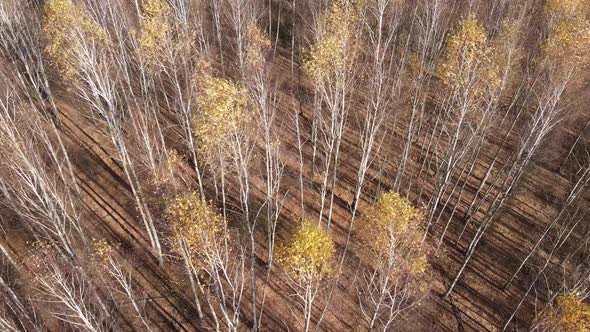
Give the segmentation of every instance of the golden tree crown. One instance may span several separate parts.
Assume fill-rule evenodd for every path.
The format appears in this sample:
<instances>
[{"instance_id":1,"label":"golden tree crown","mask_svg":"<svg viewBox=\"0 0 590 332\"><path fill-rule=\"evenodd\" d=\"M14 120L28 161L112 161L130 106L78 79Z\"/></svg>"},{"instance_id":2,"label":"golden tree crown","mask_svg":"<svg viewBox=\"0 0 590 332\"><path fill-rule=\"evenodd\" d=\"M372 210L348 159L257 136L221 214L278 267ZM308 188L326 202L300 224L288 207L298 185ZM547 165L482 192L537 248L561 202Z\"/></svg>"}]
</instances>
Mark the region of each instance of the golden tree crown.
<instances>
[{"instance_id":1,"label":"golden tree crown","mask_svg":"<svg viewBox=\"0 0 590 332\"><path fill-rule=\"evenodd\" d=\"M169 24L169 19L170 9L168 4L163 0L148 0L144 2L143 12L140 18L139 56L149 65L154 65L162 55L162 50L167 41L167 36L170 29Z\"/></svg>"},{"instance_id":2,"label":"golden tree crown","mask_svg":"<svg viewBox=\"0 0 590 332\"><path fill-rule=\"evenodd\" d=\"M278 253L278 261L292 278L301 283L305 283L324 280L322 279L332 276L333 272L333 263L335 251L334 243L330 237L326 232L311 221L305 221L297 230L288 242L279 248Z\"/></svg>"},{"instance_id":3,"label":"golden tree crown","mask_svg":"<svg viewBox=\"0 0 590 332\"><path fill-rule=\"evenodd\" d=\"M107 264L111 258L115 251L115 248L105 239L93 239L91 244L92 248L92 254L96 260L103 264Z\"/></svg>"},{"instance_id":4,"label":"golden tree crown","mask_svg":"<svg viewBox=\"0 0 590 332\"><path fill-rule=\"evenodd\" d=\"M255 22L251 22L247 27L246 34L246 38L248 42L247 46L246 61L247 65L253 67L258 67L264 64L267 53L271 46L270 40L265 32L264 32L257 26Z\"/></svg>"},{"instance_id":5,"label":"golden tree crown","mask_svg":"<svg viewBox=\"0 0 590 332\"><path fill-rule=\"evenodd\" d=\"M226 79L215 77L209 74L205 74L201 77L199 98L197 102L199 108L199 112L193 122L193 134L199 139L201 149L206 152L210 152L228 141L229 136L236 133L248 123L247 108L250 103L250 98L245 88L237 83Z\"/></svg>"},{"instance_id":6,"label":"golden tree crown","mask_svg":"<svg viewBox=\"0 0 590 332\"><path fill-rule=\"evenodd\" d=\"M172 230L175 251L182 253L183 249L178 242L182 240L190 249L194 259L204 254L209 250L216 247L222 240L228 237L225 220L210 204L204 201L197 193L193 192L176 196L167 202L166 218Z\"/></svg>"},{"instance_id":7,"label":"golden tree crown","mask_svg":"<svg viewBox=\"0 0 590 332\"><path fill-rule=\"evenodd\" d=\"M590 2L587 0L547 0L544 9L545 15L559 19L565 19L577 17L584 17L587 13L590 8Z\"/></svg>"},{"instance_id":8,"label":"golden tree crown","mask_svg":"<svg viewBox=\"0 0 590 332\"><path fill-rule=\"evenodd\" d=\"M558 67L562 67L565 69L580 68L588 65L590 58L590 24L584 17L574 17L570 19L559 20L552 25L550 29L548 38L543 48L544 58L551 64Z\"/></svg>"},{"instance_id":9,"label":"golden tree crown","mask_svg":"<svg viewBox=\"0 0 590 332\"><path fill-rule=\"evenodd\" d=\"M466 89L473 86L470 98L477 98L490 88L496 87L500 82L500 76L498 67L494 59L494 51L489 44L485 27L478 21L474 15L470 15L461 21L459 29L451 36L448 43L443 61L439 67L438 73L445 85L453 89Z\"/></svg>"},{"instance_id":10,"label":"golden tree crown","mask_svg":"<svg viewBox=\"0 0 590 332\"><path fill-rule=\"evenodd\" d=\"M338 0L333 2L331 9L328 13L321 15L319 22L319 38L316 44L310 48L307 59L304 64L304 70L310 78L317 82L320 82L340 72L346 72L350 70L355 58L356 48L354 41L354 37L356 32L355 28L359 20L359 8L363 4L359 1Z\"/></svg>"},{"instance_id":11,"label":"golden tree crown","mask_svg":"<svg viewBox=\"0 0 590 332\"><path fill-rule=\"evenodd\" d=\"M108 35L104 29L81 7L75 4L70 0L48 0L44 7L44 12L43 31L47 42L44 51L64 81L69 82L74 80L79 70L79 66L76 60L76 49L83 42L90 42L105 46L110 44Z\"/></svg>"},{"instance_id":12,"label":"golden tree crown","mask_svg":"<svg viewBox=\"0 0 590 332\"><path fill-rule=\"evenodd\" d=\"M368 209L361 221L359 233L361 240L368 246L372 262L377 269L386 270L388 265L392 260L396 260L396 265L389 273L396 275L402 273L409 273L413 275L424 273L428 266L426 249L422 241L422 225L424 218L422 210L417 208L407 199L395 192L386 192L380 196L377 202Z\"/></svg>"},{"instance_id":13,"label":"golden tree crown","mask_svg":"<svg viewBox=\"0 0 590 332\"><path fill-rule=\"evenodd\" d=\"M547 328L558 331L581 332L590 331L590 306L582 301L578 293L574 291L567 292L569 293L559 295L557 299L557 304L556 308L552 308L546 313L541 325Z\"/></svg>"}]
</instances>

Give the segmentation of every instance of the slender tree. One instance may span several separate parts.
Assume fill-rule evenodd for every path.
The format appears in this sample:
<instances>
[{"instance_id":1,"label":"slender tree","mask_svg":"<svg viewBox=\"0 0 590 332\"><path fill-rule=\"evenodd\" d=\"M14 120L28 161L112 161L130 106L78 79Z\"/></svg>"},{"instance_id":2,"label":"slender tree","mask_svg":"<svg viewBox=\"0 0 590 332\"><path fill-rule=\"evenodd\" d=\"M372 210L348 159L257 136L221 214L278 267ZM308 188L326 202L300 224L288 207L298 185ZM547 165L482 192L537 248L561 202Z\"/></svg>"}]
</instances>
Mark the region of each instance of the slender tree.
<instances>
[{"instance_id":1,"label":"slender tree","mask_svg":"<svg viewBox=\"0 0 590 332\"><path fill-rule=\"evenodd\" d=\"M360 282L358 296L361 311L366 321L369 330L379 329L388 330L396 318L419 303L429 286L428 269L428 246L421 241L424 218L422 211L414 207L407 199L403 198L397 193L388 192L381 195L378 201L364 214L359 226L359 236L365 247L368 266L364 271Z\"/></svg>"},{"instance_id":2,"label":"slender tree","mask_svg":"<svg viewBox=\"0 0 590 332\"><path fill-rule=\"evenodd\" d=\"M216 329L220 331L219 313L223 318L228 330L237 331L240 321L240 310L245 282L243 254L232 248L229 230L227 224L222 216L215 212L211 206L200 198L196 193L191 193L174 197L168 204L167 217L172 227L174 246L175 251L181 255L185 264L195 299L199 316L203 317L201 306L203 299L208 306L216 324ZM202 272L207 274L210 281L209 286L201 280ZM210 299L210 291L214 294L215 300Z\"/></svg>"},{"instance_id":3,"label":"slender tree","mask_svg":"<svg viewBox=\"0 0 590 332\"><path fill-rule=\"evenodd\" d=\"M162 264L163 260L161 247L153 216L148 207L144 191L131 159L124 132L125 121L128 114L128 108L122 104L120 89L120 78L114 74L119 70L126 70L116 66L123 65L118 60L116 43L104 28L81 7L68 0L52 0L45 3L45 19L43 28L47 41L45 52L64 83L68 84L76 93L91 109L106 126L113 145L118 153L119 160L130 186L139 212L147 232L153 250L157 260Z\"/></svg>"},{"instance_id":4,"label":"slender tree","mask_svg":"<svg viewBox=\"0 0 590 332\"><path fill-rule=\"evenodd\" d=\"M333 263L335 251L333 242L325 231L317 226L312 222L306 220L297 230L290 240L281 246L278 255L278 259L287 274L288 280L297 295L304 303L303 307L304 317L303 325L306 332L311 329L311 317L313 309L313 305L326 279L332 276L334 270Z\"/></svg>"},{"instance_id":5,"label":"slender tree","mask_svg":"<svg viewBox=\"0 0 590 332\"><path fill-rule=\"evenodd\" d=\"M314 111L314 126L318 131L318 136L312 132L315 155L317 139L320 143L323 158L320 174L321 190L320 188L320 212L318 224L323 220L326 207L328 209L327 226L329 230L332 219L334 198L339 162L341 144L348 116L350 92L354 81L355 61L358 50L357 36L354 32L359 24L359 7L363 4L352 1L337 1L319 19L317 26L317 39L309 51L308 58L304 64L304 70L312 82L315 90ZM328 205L326 201L329 189L331 191Z\"/></svg>"}]
</instances>

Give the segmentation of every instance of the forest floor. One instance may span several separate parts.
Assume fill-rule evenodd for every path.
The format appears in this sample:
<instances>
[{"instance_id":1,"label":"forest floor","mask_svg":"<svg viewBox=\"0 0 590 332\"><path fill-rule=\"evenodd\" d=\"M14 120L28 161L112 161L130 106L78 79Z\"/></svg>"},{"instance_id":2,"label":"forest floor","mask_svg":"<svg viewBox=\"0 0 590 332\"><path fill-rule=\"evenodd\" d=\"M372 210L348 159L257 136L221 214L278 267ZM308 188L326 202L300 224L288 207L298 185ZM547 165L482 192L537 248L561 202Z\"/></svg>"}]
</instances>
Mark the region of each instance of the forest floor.
<instances>
[{"instance_id":1,"label":"forest floor","mask_svg":"<svg viewBox=\"0 0 590 332\"><path fill-rule=\"evenodd\" d=\"M462 200L451 202L458 210L450 225L446 239L431 260L433 268L433 289L419 306L399 320L393 331L499 331L526 290L528 283L526 268L506 291L503 286L540 233L556 212L551 197L562 197L570 184L569 180L544 164L538 163L532 166L521 188L504 208L496 223L485 235L478 249L452 294L445 298L441 296L462 264L467 246L475 230L475 222L468 226L461 240L455 243L464 225L462 218L467 202ZM200 330L181 262L174 257L168 257L163 267L158 266L155 259L144 249L150 246L139 218L134 211L132 196L108 136L98 130L92 119L84 117L74 102L62 98L58 104L63 120L62 132L77 170L77 180L81 188L86 234L94 238L106 238L121 245L120 257L133 271L133 281L148 299L146 307L152 317L160 317L156 320L162 331L195 331ZM285 75L285 81L280 84L278 122L282 124L283 161L285 165L284 188L288 188L278 224L278 241L288 238L300 221L299 165L295 130L290 117L301 110L304 131L309 131L310 110L288 86L290 71L286 56L275 63ZM352 283L359 273L359 259L353 231L353 240L327 309L325 299L332 289L329 283L315 306L313 321L317 322L322 311L326 309L319 329L325 331L356 331L360 321L356 289ZM354 190L359 159L358 146L358 132L350 126L344 139L330 235L337 245L337 257L343 253L351 215L349 207ZM273 267L267 291L262 327L264 331L300 330L302 316L300 306L283 280L280 268ZM378 160L385 167L379 172L375 166L370 170L360 204L360 214L379 192L392 187L391 180L397 166L393 162ZM311 165L305 163L305 217L317 218L319 211L319 184L313 180ZM382 147L383 156L401 154L405 120L399 119L391 129ZM432 174L426 174L408 195L415 201L424 203L434 185ZM526 330L534 312L534 297L530 296L520 310L512 330ZM266 240L262 231L259 235L258 298L261 299L266 270ZM16 241L20 234L8 232L5 236L15 253L23 252L25 241ZM473 174L473 184L481 176L492 157L484 155ZM428 240L435 246L443 227L442 223L436 226ZM254 203L263 199L262 186L253 189ZM243 310L249 317L249 297L245 296ZM305 148L306 160L311 160L311 149L308 143ZM165 239L166 227L162 224L160 228ZM415 154L412 163L417 164L420 157ZM420 152L420 144L415 144L415 150Z\"/></svg>"}]
</instances>

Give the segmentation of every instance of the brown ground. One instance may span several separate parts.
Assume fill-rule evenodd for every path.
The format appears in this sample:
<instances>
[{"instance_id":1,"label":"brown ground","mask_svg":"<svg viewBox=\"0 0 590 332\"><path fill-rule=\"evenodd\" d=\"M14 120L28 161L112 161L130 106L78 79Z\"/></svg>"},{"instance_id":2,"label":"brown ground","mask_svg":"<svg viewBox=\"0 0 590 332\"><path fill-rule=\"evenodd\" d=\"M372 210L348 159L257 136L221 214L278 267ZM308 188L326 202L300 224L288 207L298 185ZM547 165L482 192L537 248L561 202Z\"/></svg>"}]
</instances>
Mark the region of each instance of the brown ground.
<instances>
[{"instance_id":1,"label":"brown ground","mask_svg":"<svg viewBox=\"0 0 590 332\"><path fill-rule=\"evenodd\" d=\"M485 236L478 250L452 295L445 299L440 296L460 266L469 240L474 231L472 225L460 243L445 242L437 256L432 258L434 280L433 289L422 305L398 322L394 331L494 331L500 329L524 292L527 284L526 273L521 273L514 284L506 291L501 287L517 266L518 260L526 255L524 248L530 248L558 207L552 197L562 198L568 187L569 180L549 166L561 162L556 158L545 163L537 163L532 166L519 191L509 202L494 225ZM133 209L132 198L108 138L97 130L88 118L84 118L75 103L64 98L58 104L63 120L63 135L72 152L86 213L84 226L91 237L105 237L122 245L121 257L134 271L133 278L138 287L148 295L148 313L163 331L202 331L207 324L197 321L180 261L170 257L161 269L145 250L148 245L143 228ZM284 162L286 166L284 184L288 191L278 229L280 238L284 239L293 231L299 220L298 163L293 126L287 112L293 112L293 94L286 88L281 90L279 122L283 125ZM356 304L356 293L350 283L359 264L353 248L346 260L343 271L321 326L324 331L354 331L360 319ZM334 220L331 234L342 252L350 215L347 205L352 197L358 160L356 130L348 130L343 144ZM280 270L275 268L269 285L263 321L264 331L300 330L300 310L295 300L287 295L291 291L280 276ZM367 179L360 210L374 197L377 188L388 188L395 170L395 162L389 162L382 174L372 169ZM306 175L305 210L306 216L316 217L319 209L317 183ZM385 142L382 153L393 158L401 151L401 138L404 122L402 114L396 123L396 129ZM532 299L521 308L511 330L526 330L534 311ZM463 226L462 214L468 195L452 202L460 207L446 239L455 239ZM16 254L24 251L18 233L8 233L6 238ZM431 176L424 176L420 185L426 198L433 185ZM564 141L571 143L577 133L575 128L570 130L560 129ZM260 264L266 261L266 242L261 234L259 252ZM289 72L288 58L281 58L275 62L285 74ZM563 157L569 147L567 143L564 147L552 146L552 154ZM259 291L264 279L264 269L259 265ZM478 167L484 169L491 157L483 156ZM316 304L316 316L324 307L326 302L319 300ZM260 200L263 194L261 190L253 190L254 197ZM249 299L246 295L243 310L248 315ZM420 147L418 143L414 150L414 164L420 159L416 154ZM440 223L434 231L433 242L441 230ZM418 202L417 192L407 193ZM304 118L309 119L310 111L305 107ZM306 165L305 175L311 174L310 165ZM474 176L482 176L483 171L475 171ZM159 227L165 235L165 224ZM543 150L537 160L547 154ZM303 120L304 126L309 126L309 121ZM493 147L494 142L490 140L488 146ZM479 182L473 178L474 187ZM311 153L308 145L306 153Z\"/></svg>"}]
</instances>

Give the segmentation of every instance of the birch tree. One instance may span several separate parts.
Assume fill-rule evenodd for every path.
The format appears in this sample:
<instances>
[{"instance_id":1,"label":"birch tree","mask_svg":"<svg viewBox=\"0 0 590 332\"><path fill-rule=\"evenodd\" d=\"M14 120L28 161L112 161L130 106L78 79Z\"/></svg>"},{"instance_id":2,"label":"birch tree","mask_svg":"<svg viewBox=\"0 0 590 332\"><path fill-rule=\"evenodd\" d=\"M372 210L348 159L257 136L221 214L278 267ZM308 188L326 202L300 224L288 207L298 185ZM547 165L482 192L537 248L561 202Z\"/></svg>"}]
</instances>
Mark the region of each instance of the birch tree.
<instances>
[{"instance_id":1,"label":"birch tree","mask_svg":"<svg viewBox=\"0 0 590 332\"><path fill-rule=\"evenodd\" d=\"M388 192L381 195L379 199L363 216L359 226L359 237L363 244L368 265L362 273L358 294L360 308L369 330L380 329L389 330L395 319L418 304L425 294L429 286L428 246L421 241L424 218L422 211L414 207L408 200L393 192Z\"/></svg>"},{"instance_id":2,"label":"birch tree","mask_svg":"<svg viewBox=\"0 0 590 332\"><path fill-rule=\"evenodd\" d=\"M111 141L117 152L121 165L129 183L139 213L146 229L153 251L159 263L163 264L163 259L161 247L153 216L148 207L144 191L131 159L124 135L125 121L128 111L126 105L122 105L120 83L115 73L125 68L116 68L118 64L116 50L113 46L115 42L103 28L81 7L68 0L53 0L45 3L45 19L43 28L47 41L45 52L64 83L70 85L78 97L89 106L107 128Z\"/></svg>"},{"instance_id":3,"label":"birch tree","mask_svg":"<svg viewBox=\"0 0 590 332\"><path fill-rule=\"evenodd\" d=\"M271 43L266 34L252 22L247 28L245 42L245 53L244 84L252 100L256 113L259 130L261 138L258 142L264 152L264 169L263 174L265 185L264 191L266 197L264 202L266 213L265 218L267 242L267 269L266 278L264 283L258 323L259 325L263 314L267 288L273 266L277 224L284 200L280 196L284 165L280 158L281 148L277 118L277 98L276 84L271 77L270 68L271 64L269 60L271 49Z\"/></svg>"},{"instance_id":4,"label":"birch tree","mask_svg":"<svg viewBox=\"0 0 590 332\"><path fill-rule=\"evenodd\" d=\"M206 303L214 320L216 330L221 330L218 314L222 316L225 323L225 329L232 331L237 331L240 323L240 311L245 282L243 253L233 248L229 230L226 222L223 217L215 212L209 203L205 202L195 193L190 193L173 198L168 205L167 216L172 228L172 237L174 250L182 256L186 268L200 318L203 318L202 301ZM200 280L205 272L210 283L204 283ZM210 299L210 293L214 293L214 299Z\"/></svg>"},{"instance_id":5,"label":"birch tree","mask_svg":"<svg viewBox=\"0 0 590 332\"><path fill-rule=\"evenodd\" d=\"M292 285L294 291L303 303L303 327L306 332L311 329L311 318L313 309L313 305L326 279L331 277L334 271L334 258L335 250L334 245L328 234L323 230L310 221L305 221L297 230L290 239L281 246L278 253L278 261L285 271L290 285Z\"/></svg>"},{"instance_id":6,"label":"birch tree","mask_svg":"<svg viewBox=\"0 0 590 332\"><path fill-rule=\"evenodd\" d=\"M239 208L238 215L248 235L250 270L250 288L252 303L252 314L254 318L254 326L257 326L257 291L255 270L256 266L256 240L255 236L259 218L253 216L251 204L251 176L250 169L255 147L256 128L252 122L252 99L243 84L215 76L210 72L205 71L200 80L199 101L199 112L194 122L193 133L199 140L201 150L210 166L211 171L221 178L221 197L224 220L227 220L226 177L232 176L233 181L237 182Z\"/></svg>"},{"instance_id":7,"label":"birch tree","mask_svg":"<svg viewBox=\"0 0 590 332\"><path fill-rule=\"evenodd\" d=\"M322 165L320 169L320 212L318 224L324 219L324 208L328 209L327 226L328 230L332 220L333 206L342 138L346 125L349 107L350 90L354 81L354 67L358 45L354 32L359 23L358 7L362 4L351 1L336 1L319 19L317 30L317 39L309 51L308 57L304 64L304 70L311 80L314 87L314 127L317 126L318 134L311 133L314 146L314 157L316 149L316 140L320 141L320 146L322 150ZM329 190L331 191L328 205L326 201ZM312 161L315 166L315 157Z\"/></svg>"},{"instance_id":8,"label":"birch tree","mask_svg":"<svg viewBox=\"0 0 590 332\"><path fill-rule=\"evenodd\" d=\"M550 22L549 33L541 54L541 63L538 74L543 78L543 82L536 81L540 90L535 101L535 106L521 137L521 142L511 160L499 171L500 175L496 180L501 190L491 196L485 195L482 199L490 199L486 213L469 245L465 259L454 280L446 293L450 293L470 260L485 232L496 219L498 212L505 204L521 180L529 165L549 134L564 117L565 106L561 100L567 88L574 88L576 83L573 74L576 70L581 70L587 67L587 56L590 45L590 37L588 23L583 17L576 16L565 19Z\"/></svg>"}]
</instances>

